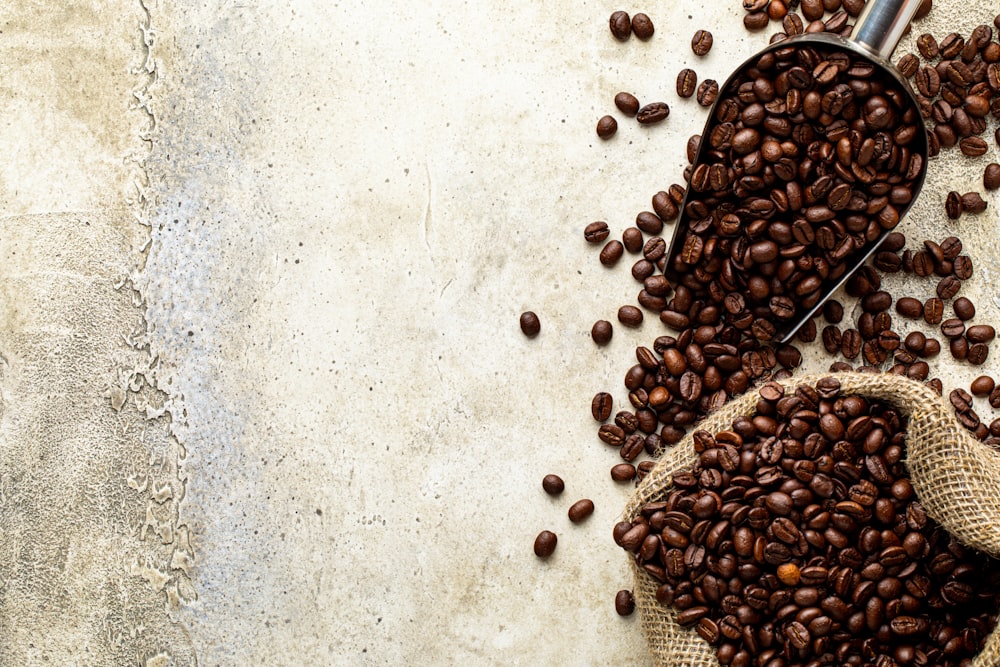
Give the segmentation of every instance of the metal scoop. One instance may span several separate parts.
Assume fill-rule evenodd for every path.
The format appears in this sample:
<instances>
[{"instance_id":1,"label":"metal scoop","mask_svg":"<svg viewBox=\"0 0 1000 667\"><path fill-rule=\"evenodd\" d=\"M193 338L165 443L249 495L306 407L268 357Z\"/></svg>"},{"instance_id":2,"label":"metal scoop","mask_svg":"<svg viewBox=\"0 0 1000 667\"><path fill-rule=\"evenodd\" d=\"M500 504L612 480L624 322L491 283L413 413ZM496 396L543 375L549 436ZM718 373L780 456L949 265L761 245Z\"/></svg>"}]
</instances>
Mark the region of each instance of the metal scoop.
<instances>
[{"instance_id":1,"label":"metal scoop","mask_svg":"<svg viewBox=\"0 0 1000 667\"><path fill-rule=\"evenodd\" d=\"M922 0L870 0L857 20L849 40L830 33L810 33L794 36L770 45L745 62L720 89L720 95L711 109L692 168L707 162L710 152L718 160L718 152L709 145L710 132L720 123L716 116L720 106L737 94L734 83L759 62L762 56L791 48L808 48L848 54L853 61L865 61L874 68L868 80L881 82L887 87L898 88L903 97L903 109L899 112L900 118L907 108L916 109L916 134L906 146L912 156L919 156L919 172L911 182L912 197L909 202L895 207L900 219L906 213L922 187L926 172L928 139L917 102L908 84L889 59L903 33L920 5ZM844 262L849 264L839 276L830 275L790 319L772 318L774 331L771 341L788 343L800 327L817 313L824 303L875 251L892 229L885 228L877 238L854 250ZM688 263L682 260L688 238L692 224L700 224L692 218L689 203L706 198L705 192L696 193L689 182L666 259L663 272L672 286L684 283L685 275L695 271L696 262ZM804 214L789 208L785 212L775 211L769 221L783 221L789 225ZM740 288L749 303L750 294L745 280ZM799 183L804 188L810 183ZM837 213L849 214L846 210Z\"/></svg>"}]
</instances>

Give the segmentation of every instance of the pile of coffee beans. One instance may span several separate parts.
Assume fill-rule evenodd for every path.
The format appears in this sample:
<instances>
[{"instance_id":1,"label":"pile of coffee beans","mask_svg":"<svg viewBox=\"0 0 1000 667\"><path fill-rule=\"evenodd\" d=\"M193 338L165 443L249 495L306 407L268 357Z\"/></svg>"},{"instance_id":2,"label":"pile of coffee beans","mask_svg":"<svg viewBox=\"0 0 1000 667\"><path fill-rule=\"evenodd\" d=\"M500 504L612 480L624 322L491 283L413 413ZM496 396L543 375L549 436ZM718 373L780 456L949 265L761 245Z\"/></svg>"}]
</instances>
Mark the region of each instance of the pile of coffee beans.
<instances>
[{"instance_id":1,"label":"pile of coffee beans","mask_svg":"<svg viewBox=\"0 0 1000 667\"><path fill-rule=\"evenodd\" d=\"M688 288L692 298L661 312L661 321L680 330L695 320L704 325L728 324L765 343L817 304L822 295L883 233L899 224L900 212L912 202L914 185L923 171L923 135L918 111L901 88L872 76L873 66L844 52L797 46L768 53L734 81L718 105L690 180L691 193L684 212L688 227L678 239L678 252L664 268L671 283Z\"/></svg>"},{"instance_id":2,"label":"pile of coffee beans","mask_svg":"<svg viewBox=\"0 0 1000 667\"><path fill-rule=\"evenodd\" d=\"M657 600L676 609L680 625L692 627L715 648L720 664L740 667L777 664L900 665L968 665L993 629L1000 600L1000 563L965 548L930 519L917 500L904 468L906 419L890 406L879 401L841 393L838 379L830 377L788 391L775 382L761 386L755 415L734 420L730 431L694 433L698 462L692 470L676 473L667 499L645 505L636 520L615 525L614 538L658 584Z\"/></svg>"}]
</instances>

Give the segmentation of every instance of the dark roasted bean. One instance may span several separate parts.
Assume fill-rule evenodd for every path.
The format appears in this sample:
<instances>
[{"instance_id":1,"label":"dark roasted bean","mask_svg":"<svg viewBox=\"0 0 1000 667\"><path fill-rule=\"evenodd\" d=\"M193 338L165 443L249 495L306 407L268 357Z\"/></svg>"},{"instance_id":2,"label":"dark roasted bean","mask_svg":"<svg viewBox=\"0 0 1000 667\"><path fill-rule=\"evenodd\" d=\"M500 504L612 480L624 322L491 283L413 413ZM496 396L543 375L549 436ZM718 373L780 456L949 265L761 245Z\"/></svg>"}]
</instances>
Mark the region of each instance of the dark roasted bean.
<instances>
[{"instance_id":1,"label":"dark roasted bean","mask_svg":"<svg viewBox=\"0 0 1000 667\"><path fill-rule=\"evenodd\" d=\"M632 29L631 21L629 15L623 11L616 11L611 14L609 21L610 31L615 38L621 41L625 41L630 37Z\"/></svg>"},{"instance_id":2,"label":"dark roasted bean","mask_svg":"<svg viewBox=\"0 0 1000 667\"><path fill-rule=\"evenodd\" d=\"M596 132L599 137L603 139L607 139L613 136L617 131L618 125L616 119L609 115L605 115L599 119L596 128Z\"/></svg>"},{"instance_id":3,"label":"dark roasted bean","mask_svg":"<svg viewBox=\"0 0 1000 667\"><path fill-rule=\"evenodd\" d=\"M520 316L519 321L520 329L525 336L532 338L538 335L540 331L540 321L537 315L532 311L525 311Z\"/></svg>"},{"instance_id":4,"label":"dark roasted bean","mask_svg":"<svg viewBox=\"0 0 1000 667\"><path fill-rule=\"evenodd\" d=\"M557 536L552 532L545 530L538 534L534 542L534 552L538 558L546 558L552 555L556 547L557 541Z\"/></svg>"},{"instance_id":5,"label":"dark roasted bean","mask_svg":"<svg viewBox=\"0 0 1000 667\"><path fill-rule=\"evenodd\" d=\"M646 14L642 13L637 13L632 17L631 24L632 32L641 40L649 40L653 35L655 30L652 22Z\"/></svg>"},{"instance_id":6,"label":"dark roasted bean","mask_svg":"<svg viewBox=\"0 0 1000 667\"><path fill-rule=\"evenodd\" d=\"M614 101L615 105L620 111L628 116L635 116L641 106L637 98L633 95L627 92L620 92L615 96Z\"/></svg>"},{"instance_id":7,"label":"dark roasted bean","mask_svg":"<svg viewBox=\"0 0 1000 667\"><path fill-rule=\"evenodd\" d=\"M581 499L573 504L568 510L568 518L574 523L580 523L590 516L594 511L594 503L588 499Z\"/></svg>"},{"instance_id":8,"label":"dark roasted bean","mask_svg":"<svg viewBox=\"0 0 1000 667\"><path fill-rule=\"evenodd\" d=\"M653 102L646 105L639 109L636 115L636 120L641 124L652 124L660 122L664 120L669 116L670 110L668 105L663 102Z\"/></svg>"}]
</instances>

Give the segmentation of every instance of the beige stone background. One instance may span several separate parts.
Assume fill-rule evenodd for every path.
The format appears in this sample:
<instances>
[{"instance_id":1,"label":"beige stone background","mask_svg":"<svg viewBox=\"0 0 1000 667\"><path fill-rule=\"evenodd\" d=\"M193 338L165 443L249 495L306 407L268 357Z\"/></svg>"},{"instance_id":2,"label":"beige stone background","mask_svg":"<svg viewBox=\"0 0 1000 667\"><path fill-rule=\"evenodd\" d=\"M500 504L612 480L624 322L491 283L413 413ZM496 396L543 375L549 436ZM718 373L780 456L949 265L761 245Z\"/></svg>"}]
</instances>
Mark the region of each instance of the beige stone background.
<instances>
[{"instance_id":1,"label":"beige stone background","mask_svg":"<svg viewBox=\"0 0 1000 667\"><path fill-rule=\"evenodd\" d=\"M673 94L675 73L685 65L719 80L767 40L742 31L740 3L676 3L621 8L649 13L658 29L652 41L617 44L607 32L607 16L620 6L602 2L382 3L91 0L48 3L21 0L0 6L0 556L0 664L165 665L648 664L637 618L617 618L612 598L627 582L627 564L609 534L629 492L607 479L614 455L597 441L588 403L596 390L610 390L625 404L621 383L637 344L649 344L661 329L654 319L597 350L588 329L636 296L626 265L606 271L579 234L586 222L604 218L618 234L657 190L680 179L686 138L704 124L703 110ZM943 218L944 193L974 189L994 151L976 162L951 154L931 162L927 189L902 229L918 240L959 233L976 263L976 277L964 287L985 322L997 323L997 209L953 223ZM624 121L612 141L599 142L592 129L620 89L671 104L670 119L649 129ZM968 31L997 12L991 1L940 2L917 32ZM545 527L561 536L555 556L542 563L531 554L532 538ZM968 383L979 371L941 358L936 369L950 387ZM706 59L690 54L689 35L702 26L716 33L716 46ZM580 527L565 519L569 503L593 497L597 512ZM539 312L543 334L529 342L516 327L520 311ZM557 501L544 496L538 482L549 471L565 477L568 491ZM930 296L934 284L893 282L896 292ZM831 360L814 345L805 366L823 369Z\"/></svg>"}]
</instances>

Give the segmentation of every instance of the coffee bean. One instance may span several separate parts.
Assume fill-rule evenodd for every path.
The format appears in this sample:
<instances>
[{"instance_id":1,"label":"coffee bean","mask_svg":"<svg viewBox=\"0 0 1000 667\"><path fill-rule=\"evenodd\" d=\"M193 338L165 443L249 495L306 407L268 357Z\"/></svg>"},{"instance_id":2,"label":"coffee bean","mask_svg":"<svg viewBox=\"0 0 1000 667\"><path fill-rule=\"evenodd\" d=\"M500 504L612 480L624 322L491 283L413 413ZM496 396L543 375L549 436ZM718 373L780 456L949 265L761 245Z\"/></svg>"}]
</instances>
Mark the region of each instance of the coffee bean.
<instances>
[{"instance_id":1,"label":"coffee bean","mask_svg":"<svg viewBox=\"0 0 1000 667\"><path fill-rule=\"evenodd\" d=\"M638 327L642 322L643 318L642 311L633 306L626 305L619 308L618 313L618 320L624 325L630 327Z\"/></svg>"},{"instance_id":2,"label":"coffee bean","mask_svg":"<svg viewBox=\"0 0 1000 667\"><path fill-rule=\"evenodd\" d=\"M838 324L842 321L844 313L843 307L837 300L829 300L824 304L823 311L824 318L831 324Z\"/></svg>"},{"instance_id":3,"label":"coffee bean","mask_svg":"<svg viewBox=\"0 0 1000 667\"><path fill-rule=\"evenodd\" d=\"M613 406L613 398L608 392L598 392L592 400L592 415L595 420L601 422L605 421L610 417Z\"/></svg>"},{"instance_id":4,"label":"coffee bean","mask_svg":"<svg viewBox=\"0 0 1000 667\"><path fill-rule=\"evenodd\" d=\"M763 29L768 25L769 17L767 13L763 11L756 11L744 15L743 21L746 29L750 31L755 31Z\"/></svg>"},{"instance_id":5,"label":"coffee bean","mask_svg":"<svg viewBox=\"0 0 1000 667\"><path fill-rule=\"evenodd\" d=\"M641 40L647 40L651 38L655 31L654 26L650 18L645 13L637 13L632 17L631 24L632 32Z\"/></svg>"},{"instance_id":6,"label":"coffee bean","mask_svg":"<svg viewBox=\"0 0 1000 667\"><path fill-rule=\"evenodd\" d=\"M941 323L943 316L943 303L940 298L934 297L925 302L923 309L924 317L925 321L931 325L936 325Z\"/></svg>"},{"instance_id":7,"label":"coffee bean","mask_svg":"<svg viewBox=\"0 0 1000 667\"><path fill-rule=\"evenodd\" d=\"M691 46L694 53L698 56L704 56L708 54L713 45L713 38L712 33L704 30L697 30L694 35L691 41Z\"/></svg>"},{"instance_id":8,"label":"coffee bean","mask_svg":"<svg viewBox=\"0 0 1000 667\"><path fill-rule=\"evenodd\" d=\"M639 100L633 95L627 92L619 92L614 99L615 106L623 113L630 117L634 117L640 108Z\"/></svg>"},{"instance_id":9,"label":"coffee bean","mask_svg":"<svg viewBox=\"0 0 1000 667\"><path fill-rule=\"evenodd\" d=\"M945 209L948 218L954 220L960 217L964 210L961 195L956 191L950 191L947 195L945 203Z\"/></svg>"},{"instance_id":10,"label":"coffee bean","mask_svg":"<svg viewBox=\"0 0 1000 667\"><path fill-rule=\"evenodd\" d=\"M610 322L606 320L599 320L592 325L591 333L591 337L596 344L602 346L608 344L612 338L613 332L613 328Z\"/></svg>"},{"instance_id":11,"label":"coffee bean","mask_svg":"<svg viewBox=\"0 0 1000 667\"><path fill-rule=\"evenodd\" d=\"M960 361L968 359L969 350L970 346L969 341L965 338L960 336L951 339L949 345L950 352L955 359Z\"/></svg>"},{"instance_id":12,"label":"coffee bean","mask_svg":"<svg viewBox=\"0 0 1000 667\"><path fill-rule=\"evenodd\" d=\"M902 316L911 319L920 319L924 314L924 308L922 303L917 299L910 297L901 297L896 304L896 312Z\"/></svg>"},{"instance_id":13,"label":"coffee bean","mask_svg":"<svg viewBox=\"0 0 1000 667\"><path fill-rule=\"evenodd\" d=\"M537 315L532 311L525 311L520 316L519 322L522 333L527 337L532 338L538 335L540 331L540 321Z\"/></svg>"},{"instance_id":14,"label":"coffee bean","mask_svg":"<svg viewBox=\"0 0 1000 667\"><path fill-rule=\"evenodd\" d=\"M547 558L552 555L556 547L557 541L557 536L550 531L544 530L538 534L534 542L534 552L537 557L542 558Z\"/></svg>"},{"instance_id":15,"label":"coffee bean","mask_svg":"<svg viewBox=\"0 0 1000 667\"><path fill-rule=\"evenodd\" d=\"M542 486L545 492L550 495L556 496L562 493L565 487L564 481L557 475L553 474L547 474L542 481Z\"/></svg>"},{"instance_id":16,"label":"coffee bean","mask_svg":"<svg viewBox=\"0 0 1000 667\"><path fill-rule=\"evenodd\" d=\"M975 343L970 345L968 353L968 361L974 365L979 365L984 364L988 356L989 348L985 343Z\"/></svg>"},{"instance_id":17,"label":"coffee bean","mask_svg":"<svg viewBox=\"0 0 1000 667\"><path fill-rule=\"evenodd\" d=\"M628 590L621 590L616 594L615 601L615 608L617 613L621 616L629 616L635 611L635 603L633 593Z\"/></svg>"},{"instance_id":18,"label":"coffee bean","mask_svg":"<svg viewBox=\"0 0 1000 667\"><path fill-rule=\"evenodd\" d=\"M965 333L969 341L973 343L986 343L992 341L995 337L995 329L990 325L975 325L969 327Z\"/></svg>"},{"instance_id":19,"label":"coffee bean","mask_svg":"<svg viewBox=\"0 0 1000 667\"><path fill-rule=\"evenodd\" d=\"M676 83L676 92L679 97L685 98L689 98L695 93L697 84L697 75L692 69L686 68L678 72Z\"/></svg>"},{"instance_id":20,"label":"coffee bean","mask_svg":"<svg viewBox=\"0 0 1000 667\"><path fill-rule=\"evenodd\" d=\"M624 253L624 246L619 240L611 240L604 246L599 255L599 259L602 265L608 267L612 267L620 260Z\"/></svg>"},{"instance_id":21,"label":"coffee bean","mask_svg":"<svg viewBox=\"0 0 1000 667\"><path fill-rule=\"evenodd\" d=\"M663 226L663 222L661 218L653 212L643 211L636 215L636 227L643 232L654 235L659 234L662 230Z\"/></svg>"},{"instance_id":22,"label":"coffee bean","mask_svg":"<svg viewBox=\"0 0 1000 667\"><path fill-rule=\"evenodd\" d=\"M920 60L915 54L906 54L897 61L897 69L902 76L906 78L909 78L914 75L920 66Z\"/></svg>"},{"instance_id":23,"label":"coffee bean","mask_svg":"<svg viewBox=\"0 0 1000 667\"><path fill-rule=\"evenodd\" d=\"M984 396L989 396L996 386L994 381L991 377L983 375L976 378L971 384L971 393L975 396L983 397Z\"/></svg>"},{"instance_id":24,"label":"coffee bean","mask_svg":"<svg viewBox=\"0 0 1000 667\"><path fill-rule=\"evenodd\" d=\"M952 339L957 338L965 334L965 327L964 322L957 318L950 318L941 323L940 328L943 335L947 338Z\"/></svg>"},{"instance_id":25,"label":"coffee bean","mask_svg":"<svg viewBox=\"0 0 1000 667\"><path fill-rule=\"evenodd\" d=\"M667 118L670 112L669 106L663 102L655 102L646 105L639 109L636 116L636 120L641 124L652 124L660 122Z\"/></svg>"},{"instance_id":26,"label":"coffee bean","mask_svg":"<svg viewBox=\"0 0 1000 667\"><path fill-rule=\"evenodd\" d=\"M985 168L983 180L984 188L989 191L992 191L1000 188L1000 164L992 163Z\"/></svg>"},{"instance_id":27,"label":"coffee bean","mask_svg":"<svg viewBox=\"0 0 1000 667\"><path fill-rule=\"evenodd\" d=\"M963 138L959 143L960 149L963 154L970 157L978 157L984 155L988 149L987 143L980 137L976 136Z\"/></svg>"},{"instance_id":28,"label":"coffee bean","mask_svg":"<svg viewBox=\"0 0 1000 667\"><path fill-rule=\"evenodd\" d=\"M936 290L939 297L944 300L951 299L957 294L961 287L961 281L956 277L952 275L944 278L939 282Z\"/></svg>"},{"instance_id":29,"label":"coffee bean","mask_svg":"<svg viewBox=\"0 0 1000 667\"><path fill-rule=\"evenodd\" d=\"M652 198L652 206L655 213L659 217L664 221L670 221L676 218L678 214L678 205L670 194L664 191L660 191Z\"/></svg>"},{"instance_id":30,"label":"coffee bean","mask_svg":"<svg viewBox=\"0 0 1000 667\"><path fill-rule=\"evenodd\" d=\"M962 210L969 213L975 214L983 212L986 208L987 204L977 192L969 192L961 196Z\"/></svg>"},{"instance_id":31,"label":"coffee bean","mask_svg":"<svg viewBox=\"0 0 1000 667\"><path fill-rule=\"evenodd\" d=\"M939 49L937 41L934 36L928 33L924 33L917 39L916 43L918 50L923 57L928 60L937 58L939 54Z\"/></svg>"},{"instance_id":32,"label":"coffee bean","mask_svg":"<svg viewBox=\"0 0 1000 667\"><path fill-rule=\"evenodd\" d=\"M638 253L642 249L644 242L642 233L637 227L629 227L624 230L622 234L622 242L625 250L630 253ZM636 280L643 280L646 276L641 277Z\"/></svg>"},{"instance_id":33,"label":"coffee bean","mask_svg":"<svg viewBox=\"0 0 1000 667\"><path fill-rule=\"evenodd\" d=\"M632 27L629 15L623 11L616 11L611 14L609 21L610 29L613 36L620 41L625 41L631 36Z\"/></svg>"},{"instance_id":34,"label":"coffee bean","mask_svg":"<svg viewBox=\"0 0 1000 667\"><path fill-rule=\"evenodd\" d=\"M973 271L972 259L965 255L961 255L956 257L953 264L953 271L955 276L961 280L966 280L972 277Z\"/></svg>"},{"instance_id":35,"label":"coffee bean","mask_svg":"<svg viewBox=\"0 0 1000 667\"><path fill-rule=\"evenodd\" d=\"M596 244L604 241L610 234L609 228L607 223L602 221L588 223L584 230L584 237L587 242Z\"/></svg>"},{"instance_id":36,"label":"coffee bean","mask_svg":"<svg viewBox=\"0 0 1000 667\"><path fill-rule=\"evenodd\" d=\"M568 516L571 522L576 523L580 523L591 515L594 511L595 507L593 502L588 499L581 499L574 503L568 510Z\"/></svg>"},{"instance_id":37,"label":"coffee bean","mask_svg":"<svg viewBox=\"0 0 1000 667\"><path fill-rule=\"evenodd\" d=\"M707 107L713 105L717 98L719 93L719 87L717 81L710 79L706 79L699 84L696 95L697 101L701 106Z\"/></svg>"},{"instance_id":38,"label":"coffee bean","mask_svg":"<svg viewBox=\"0 0 1000 667\"><path fill-rule=\"evenodd\" d=\"M964 297L960 297L953 302L953 307L956 317L963 321L971 320L975 315L976 312L974 304L968 299Z\"/></svg>"},{"instance_id":39,"label":"coffee bean","mask_svg":"<svg viewBox=\"0 0 1000 667\"><path fill-rule=\"evenodd\" d=\"M603 139L607 139L613 136L617 131L618 125L616 120L611 115L605 115L599 119L596 128L597 135Z\"/></svg>"},{"instance_id":40,"label":"coffee bean","mask_svg":"<svg viewBox=\"0 0 1000 667\"><path fill-rule=\"evenodd\" d=\"M617 482L621 482L630 481L636 477L636 468L632 464L626 463L622 463L613 466L610 471L611 479Z\"/></svg>"}]
</instances>

